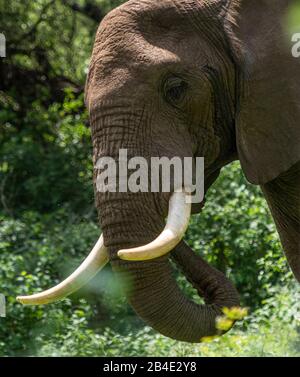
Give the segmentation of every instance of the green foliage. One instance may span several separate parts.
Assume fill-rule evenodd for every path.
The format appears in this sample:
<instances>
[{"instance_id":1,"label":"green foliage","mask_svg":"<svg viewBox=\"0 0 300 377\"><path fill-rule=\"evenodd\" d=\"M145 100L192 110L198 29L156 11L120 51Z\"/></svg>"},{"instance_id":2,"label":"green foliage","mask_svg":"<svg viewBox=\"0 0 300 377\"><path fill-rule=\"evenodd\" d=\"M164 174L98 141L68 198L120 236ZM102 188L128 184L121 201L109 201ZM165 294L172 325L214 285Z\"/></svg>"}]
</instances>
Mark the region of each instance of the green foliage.
<instances>
[{"instance_id":1,"label":"green foliage","mask_svg":"<svg viewBox=\"0 0 300 377\"><path fill-rule=\"evenodd\" d=\"M91 35L95 28L93 21L77 12L73 12L71 8L65 5L63 1L40 0L32 2L24 1L23 2L6 0L1 0L0 3L1 14L3 14L1 22L1 31L4 31L8 42L8 53L17 50L17 54L13 56L13 63L28 69L41 69L40 65L46 62L42 57L43 53L47 56L47 62L51 67L51 74L56 76L65 75L70 78L82 80L88 65L87 56L91 53L93 39Z\"/></svg>"},{"instance_id":2,"label":"green foliage","mask_svg":"<svg viewBox=\"0 0 300 377\"><path fill-rule=\"evenodd\" d=\"M290 34L291 33L299 33L300 31L300 6L298 1L296 0L295 0L290 4L288 14L287 13L285 24Z\"/></svg>"},{"instance_id":3,"label":"green foliage","mask_svg":"<svg viewBox=\"0 0 300 377\"><path fill-rule=\"evenodd\" d=\"M74 325L64 335L60 334L50 342L43 345L38 354L42 356L67 356L71 355L82 356L132 356L183 357L210 357L214 356L223 357L249 357L300 356L300 344L299 340L300 326L300 321L293 317L292 321L288 318L279 319L281 308L288 304L290 308L294 305L299 306L299 288L297 297L293 297L286 289L284 303L281 294L274 298L277 304L272 316L272 324L262 323L258 325L257 318L260 313L255 313L249 320L250 324L246 333L237 327L222 337L197 345L173 341L154 332L150 328L146 327L136 332L129 332L126 336L122 336L118 333L107 328L100 334L93 333L83 321L78 327L78 319L74 316Z\"/></svg>"},{"instance_id":4,"label":"green foliage","mask_svg":"<svg viewBox=\"0 0 300 377\"><path fill-rule=\"evenodd\" d=\"M232 279L239 283L239 276L244 276L244 280L240 283L240 290L250 295L242 298L250 308L250 315L223 337L195 347L162 337L143 325L130 309L124 298L121 288L108 267L95 278L87 287L63 302L43 307L23 307L15 301L15 295L31 293L48 287L58 282L78 265L97 238L99 231L93 217L84 219L74 214L74 209L68 206L46 214L32 211L23 211L16 220L8 216L2 216L0 231L0 263L2 267L0 271L1 292L7 297L7 317L0 329L0 354L9 355L99 355L115 356L119 355L212 356L226 356L299 355L297 312L299 313L300 293L293 284L293 280L287 271L286 264L281 262L282 256L274 228L268 236L277 240L260 251L258 260L254 251L245 250L240 245L238 250L243 256L228 251L225 265ZM205 249L205 239L208 243L216 236L219 240L226 239L229 244L234 244L227 229L235 234L237 225L241 232L244 226L235 218L231 200L246 190L234 192L227 182L232 180L239 182L240 170L236 164L225 170L222 178L213 189L224 195L225 203L213 205L218 214L223 211L233 217L220 217L218 221L219 231L212 228L197 229L193 219L188 236L188 241L200 252L199 241ZM218 249L212 241L213 248L202 255L218 266ZM177 278L185 291L191 296L195 296L195 292L180 274ZM245 208L250 207L254 197L246 195L243 202ZM211 197L203 213L203 218L208 221ZM255 220L263 225L265 217L258 213ZM248 292L243 286L243 281L255 287ZM239 220L244 222L247 229L249 220L246 215ZM246 262L234 266L240 258L245 258ZM259 235L270 232L269 227L263 230ZM246 248L247 242L240 235L241 241ZM230 200L225 200L226 189ZM258 242L254 234L253 243ZM262 200L259 194L255 200Z\"/></svg>"},{"instance_id":5,"label":"green foliage","mask_svg":"<svg viewBox=\"0 0 300 377\"><path fill-rule=\"evenodd\" d=\"M92 149L88 121L83 99L83 85L95 33L98 23L95 19L97 9L103 15L124 1L92 0L69 1L55 0L28 2L0 0L0 9L4 16L1 25L9 42L7 59L0 59L0 79L5 89L0 90L0 291L7 298L7 318L0 318L0 355L119 356L300 356L299 289L295 287L265 201L259 189L246 183L238 163L225 168L219 180L210 190L205 208L201 214L192 218L186 239L198 254L230 277L240 292L242 305L249 308L249 315L222 338L210 339L199 345L190 345L167 339L145 326L128 305L122 291L122 283L117 281L108 266L84 288L61 303L40 307L24 307L15 301L16 295L33 293L51 286L67 276L81 262L93 245L100 232L95 211L92 181ZM194 290L177 271L176 277L183 290L197 302L201 302ZM229 326L238 313L224 312ZM91 5L98 7L90 12Z\"/></svg>"},{"instance_id":6,"label":"green foliage","mask_svg":"<svg viewBox=\"0 0 300 377\"><path fill-rule=\"evenodd\" d=\"M7 213L13 214L27 208L44 212L56 209L64 204L68 204L79 211L90 202L90 208L93 204L92 169L92 151L90 135L90 131L87 125L87 115L85 111L80 111L83 107L83 96L76 98L70 90L66 95L63 104L53 104L46 109L38 102L33 103L31 109L23 119L23 128L20 132L10 120L10 112L0 111L0 115L3 121L3 132L0 137L1 146L0 153L0 175L2 198L2 204ZM51 187L51 195L48 194Z\"/></svg>"},{"instance_id":7,"label":"green foliage","mask_svg":"<svg viewBox=\"0 0 300 377\"><path fill-rule=\"evenodd\" d=\"M238 163L234 163L228 168L224 169L223 173L215 185L210 189L204 210L201 214L194 216L188 230L186 238L195 251L205 257L210 263L230 277L241 294L242 305L256 307L269 295L269 288L277 283L283 284L290 279L290 274L274 224L264 199L258 187L248 184L245 179Z\"/></svg>"}]
</instances>

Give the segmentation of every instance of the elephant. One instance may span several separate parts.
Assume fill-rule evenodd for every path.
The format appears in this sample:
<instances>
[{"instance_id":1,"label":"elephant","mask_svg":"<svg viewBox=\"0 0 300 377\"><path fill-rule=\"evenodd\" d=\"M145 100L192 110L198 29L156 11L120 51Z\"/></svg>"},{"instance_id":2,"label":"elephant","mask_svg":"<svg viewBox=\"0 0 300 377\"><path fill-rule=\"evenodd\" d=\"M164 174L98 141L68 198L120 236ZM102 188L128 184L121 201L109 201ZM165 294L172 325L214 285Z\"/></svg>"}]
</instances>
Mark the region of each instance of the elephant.
<instances>
[{"instance_id":1,"label":"elephant","mask_svg":"<svg viewBox=\"0 0 300 377\"><path fill-rule=\"evenodd\" d=\"M97 32L85 88L85 100L90 116L92 134L94 166L102 156L116 157L120 149L127 149L131 156L158 157L205 157L205 195L219 176L223 167L239 159L248 182L261 187L275 222L287 259L296 279L300 282L300 68L300 60L292 56L292 38L284 20L293 1L287 0L129 0L109 13L102 21ZM174 187L168 192L100 192L95 188L99 170L94 171L95 200L103 233L89 256L75 272L58 286L34 295L17 297L23 304L45 304L65 297L83 285L109 261L114 273L129 283L124 289L129 302L138 315L157 332L179 341L198 343L206 337L222 333L216 327L216 320L226 308L239 307L239 296L234 286L225 275L208 264L182 240L190 214L201 212L204 202L187 206L182 200L186 191L177 192ZM205 304L197 304L184 295L174 279L172 260L204 300Z\"/></svg>"}]
</instances>

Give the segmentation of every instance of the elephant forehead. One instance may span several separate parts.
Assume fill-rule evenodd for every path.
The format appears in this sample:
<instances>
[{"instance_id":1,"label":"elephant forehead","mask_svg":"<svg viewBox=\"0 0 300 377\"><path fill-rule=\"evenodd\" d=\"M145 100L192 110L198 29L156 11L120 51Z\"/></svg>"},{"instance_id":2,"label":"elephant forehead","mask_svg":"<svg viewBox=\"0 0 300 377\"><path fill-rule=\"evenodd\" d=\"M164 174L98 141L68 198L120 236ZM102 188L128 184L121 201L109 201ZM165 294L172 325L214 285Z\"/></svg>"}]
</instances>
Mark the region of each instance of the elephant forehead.
<instances>
[{"instance_id":1,"label":"elephant forehead","mask_svg":"<svg viewBox=\"0 0 300 377\"><path fill-rule=\"evenodd\" d=\"M121 51L125 56L125 52L136 55L141 54L143 50L149 50L149 45L151 45L174 51L181 42L184 42L197 32L197 22L200 20L195 15L203 14L204 17L205 12L199 12L199 4L202 3L188 0L184 1L166 0L162 1L144 0L131 0L110 12L101 23L97 33L93 54L94 56L98 56L100 52L106 51L107 55L112 55L117 54ZM156 51L151 51L154 56Z\"/></svg>"},{"instance_id":2,"label":"elephant forehead","mask_svg":"<svg viewBox=\"0 0 300 377\"><path fill-rule=\"evenodd\" d=\"M103 24L114 23L118 19L124 17L128 20L129 19L138 23L141 22L147 23L149 21L153 21L153 18L159 18L170 24L175 20L202 7L205 1L197 0L165 0L161 1L153 0L129 0L120 6L114 9L106 16L102 22Z\"/></svg>"},{"instance_id":3,"label":"elephant forehead","mask_svg":"<svg viewBox=\"0 0 300 377\"><path fill-rule=\"evenodd\" d=\"M96 91L103 97L110 96L114 93L122 94L122 87L127 90L131 88L140 89L146 96L146 91L152 89L164 72L174 68L179 71L183 68L186 72L190 68L197 70L209 60L210 50L206 41L202 41L195 29L193 20L186 15L193 12L183 8L183 4L187 6L193 4L190 8L197 9L193 1L175 1L131 0L109 13L102 22L97 33L90 65L90 72L87 83L87 92ZM198 7L201 2L197 1Z\"/></svg>"},{"instance_id":4,"label":"elephant forehead","mask_svg":"<svg viewBox=\"0 0 300 377\"><path fill-rule=\"evenodd\" d=\"M90 65L86 88L86 96L89 97L89 102L99 103L116 98L122 97L127 98L129 93L132 98L138 96L143 92L143 98L150 98L158 83L163 71L163 67L169 67L180 62L180 58L176 55L163 49L146 46L144 48L136 45L132 50L122 47L116 51L109 48L105 48L99 51L97 56L94 55Z\"/></svg>"},{"instance_id":5,"label":"elephant forehead","mask_svg":"<svg viewBox=\"0 0 300 377\"><path fill-rule=\"evenodd\" d=\"M151 71L159 71L160 68L166 67L180 63L182 60L178 54L163 48L143 43L138 38L132 46L123 46L119 48L114 48L110 47L99 50L98 54L93 56L91 67L93 66L98 75L98 79L105 78L112 80L115 75L122 73L123 79L125 76L134 77L137 82L141 74Z\"/></svg>"},{"instance_id":6,"label":"elephant forehead","mask_svg":"<svg viewBox=\"0 0 300 377\"><path fill-rule=\"evenodd\" d=\"M110 82L116 81L117 76L123 80L135 79L136 83L140 80L146 82L147 78L152 79L157 78L165 72L174 69L176 71L181 68L186 70L193 69L197 70L209 60L210 54L209 48L199 48L199 41L195 38L186 39L183 41L166 37L162 40L156 41L146 40L143 35L139 34L132 35L128 37L123 33L121 40L117 41L113 39L104 43L99 43L93 53L90 65L90 69L97 76L97 80L107 80Z\"/></svg>"}]
</instances>

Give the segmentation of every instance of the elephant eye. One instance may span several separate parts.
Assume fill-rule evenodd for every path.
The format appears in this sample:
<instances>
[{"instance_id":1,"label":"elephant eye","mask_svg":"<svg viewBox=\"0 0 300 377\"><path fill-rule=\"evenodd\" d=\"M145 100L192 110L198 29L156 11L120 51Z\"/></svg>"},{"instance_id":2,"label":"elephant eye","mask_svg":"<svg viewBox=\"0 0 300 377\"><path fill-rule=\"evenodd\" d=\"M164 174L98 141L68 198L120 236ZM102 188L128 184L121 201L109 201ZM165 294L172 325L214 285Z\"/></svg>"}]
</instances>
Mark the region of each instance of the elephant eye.
<instances>
[{"instance_id":1,"label":"elephant eye","mask_svg":"<svg viewBox=\"0 0 300 377\"><path fill-rule=\"evenodd\" d=\"M165 81L164 86L164 95L165 99L168 103L172 105L177 106L182 102L185 97L187 91L188 85L184 80L178 77L170 77Z\"/></svg>"}]
</instances>

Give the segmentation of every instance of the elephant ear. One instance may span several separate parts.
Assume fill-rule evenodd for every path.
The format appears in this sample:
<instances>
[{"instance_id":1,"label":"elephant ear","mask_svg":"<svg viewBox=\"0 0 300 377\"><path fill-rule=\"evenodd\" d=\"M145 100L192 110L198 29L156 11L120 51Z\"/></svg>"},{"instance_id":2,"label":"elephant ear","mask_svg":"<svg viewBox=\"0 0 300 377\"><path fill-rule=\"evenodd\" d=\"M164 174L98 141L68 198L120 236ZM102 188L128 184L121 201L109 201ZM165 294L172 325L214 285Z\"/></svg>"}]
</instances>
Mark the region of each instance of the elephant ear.
<instances>
[{"instance_id":1,"label":"elephant ear","mask_svg":"<svg viewBox=\"0 0 300 377\"><path fill-rule=\"evenodd\" d=\"M239 50L243 75L243 88L236 120L237 147L240 161L247 179L253 184L263 184L274 179L300 160L300 58L295 58L292 53L292 39L293 31L288 29L287 17L291 1L274 0L270 2L258 0L240 0L236 24L232 26L232 36L234 48ZM233 11L237 11L236 5Z\"/></svg>"}]
</instances>

